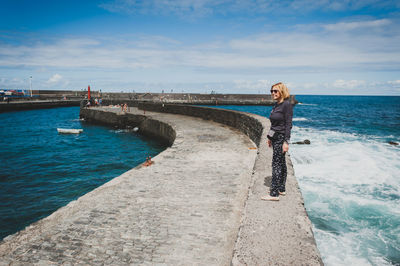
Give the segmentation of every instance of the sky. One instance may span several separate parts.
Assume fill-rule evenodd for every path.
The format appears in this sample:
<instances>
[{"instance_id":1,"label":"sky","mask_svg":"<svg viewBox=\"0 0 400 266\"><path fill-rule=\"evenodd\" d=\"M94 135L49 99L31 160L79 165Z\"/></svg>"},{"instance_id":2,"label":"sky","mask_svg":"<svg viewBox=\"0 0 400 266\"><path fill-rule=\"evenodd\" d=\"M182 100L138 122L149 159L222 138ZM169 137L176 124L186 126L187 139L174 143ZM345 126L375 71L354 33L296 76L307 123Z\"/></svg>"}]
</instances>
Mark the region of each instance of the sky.
<instances>
[{"instance_id":1,"label":"sky","mask_svg":"<svg viewBox=\"0 0 400 266\"><path fill-rule=\"evenodd\" d=\"M347 95L400 95L400 1L355 0L282 0L90 0L0 0L0 89L40 89L63 90L81 90L90 85L92 89L113 92L146 92L239 93L267 93L273 83L280 82L287 84L292 94Z\"/></svg>"}]
</instances>

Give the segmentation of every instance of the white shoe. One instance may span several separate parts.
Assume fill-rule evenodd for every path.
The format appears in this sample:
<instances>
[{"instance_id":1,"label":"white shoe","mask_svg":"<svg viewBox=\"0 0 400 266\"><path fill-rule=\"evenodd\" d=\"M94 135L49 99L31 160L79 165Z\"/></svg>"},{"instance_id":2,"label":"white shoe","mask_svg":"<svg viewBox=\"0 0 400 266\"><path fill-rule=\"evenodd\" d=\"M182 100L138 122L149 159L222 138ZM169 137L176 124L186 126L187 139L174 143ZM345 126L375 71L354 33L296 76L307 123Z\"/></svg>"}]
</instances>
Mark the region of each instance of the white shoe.
<instances>
[{"instance_id":1,"label":"white shoe","mask_svg":"<svg viewBox=\"0 0 400 266\"><path fill-rule=\"evenodd\" d=\"M279 195L285 196L286 194L286 192L279 192Z\"/></svg>"},{"instance_id":2,"label":"white shoe","mask_svg":"<svg viewBox=\"0 0 400 266\"><path fill-rule=\"evenodd\" d=\"M275 197L268 195L266 196L261 197L261 200L272 201L279 201L279 196Z\"/></svg>"}]
</instances>

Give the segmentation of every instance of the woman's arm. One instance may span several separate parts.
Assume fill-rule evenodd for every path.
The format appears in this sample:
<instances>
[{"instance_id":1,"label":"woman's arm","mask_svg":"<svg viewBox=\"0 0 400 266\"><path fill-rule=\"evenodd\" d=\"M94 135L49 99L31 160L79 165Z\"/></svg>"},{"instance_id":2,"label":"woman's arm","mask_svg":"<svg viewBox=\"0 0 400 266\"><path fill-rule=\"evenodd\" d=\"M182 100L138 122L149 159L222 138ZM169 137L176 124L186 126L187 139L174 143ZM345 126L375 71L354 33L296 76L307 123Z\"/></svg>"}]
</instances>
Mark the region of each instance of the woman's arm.
<instances>
[{"instance_id":1,"label":"woman's arm","mask_svg":"<svg viewBox=\"0 0 400 266\"><path fill-rule=\"evenodd\" d=\"M285 104L284 112L285 122L285 141L283 147L283 152L287 152L289 148L289 144L291 133L292 126L293 112L293 107L292 105L288 100Z\"/></svg>"}]
</instances>

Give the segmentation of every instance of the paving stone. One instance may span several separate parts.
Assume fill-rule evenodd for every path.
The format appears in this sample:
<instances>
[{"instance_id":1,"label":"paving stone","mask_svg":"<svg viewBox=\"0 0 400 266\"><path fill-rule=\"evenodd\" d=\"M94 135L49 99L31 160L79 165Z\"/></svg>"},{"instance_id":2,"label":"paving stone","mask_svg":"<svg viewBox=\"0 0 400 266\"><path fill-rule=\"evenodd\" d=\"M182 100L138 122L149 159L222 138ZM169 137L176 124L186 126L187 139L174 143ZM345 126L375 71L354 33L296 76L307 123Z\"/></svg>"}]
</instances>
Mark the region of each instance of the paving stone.
<instances>
[{"instance_id":1,"label":"paving stone","mask_svg":"<svg viewBox=\"0 0 400 266\"><path fill-rule=\"evenodd\" d=\"M85 195L15 235L5 238L0 244L0 265L24 265L28 264L49 265L53 264L74 265L230 265L241 222L244 236L248 227L258 235L259 223L247 218L252 214L246 203L247 219L241 220L250 187L250 194L254 193L252 174L258 151L248 148L256 146L247 136L234 129L213 122L187 116L146 112L148 118L165 122L173 127L176 132L176 138L173 146L153 158L154 164L148 167L138 166ZM252 264L243 245L255 246L239 238L233 262ZM143 115L142 111L132 108L132 113ZM261 249L260 254L265 254L264 247L259 245L254 248ZM299 225L304 225L302 217L299 212ZM257 179L263 175L256 169ZM256 205L264 212L262 205ZM269 226L265 220L264 228ZM111 108L106 112L114 112Z\"/></svg>"}]
</instances>

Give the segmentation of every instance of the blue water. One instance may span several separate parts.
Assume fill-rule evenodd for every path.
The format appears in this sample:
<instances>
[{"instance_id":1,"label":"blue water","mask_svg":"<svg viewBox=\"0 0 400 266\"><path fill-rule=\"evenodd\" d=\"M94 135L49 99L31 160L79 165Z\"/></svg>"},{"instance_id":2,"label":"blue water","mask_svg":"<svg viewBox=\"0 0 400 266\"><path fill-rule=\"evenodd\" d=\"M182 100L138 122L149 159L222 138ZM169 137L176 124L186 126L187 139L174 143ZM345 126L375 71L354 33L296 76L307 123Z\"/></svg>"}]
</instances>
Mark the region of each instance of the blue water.
<instances>
[{"instance_id":1,"label":"blue water","mask_svg":"<svg viewBox=\"0 0 400 266\"><path fill-rule=\"evenodd\" d=\"M0 153L1 168L0 175L0 239L21 229L35 221L47 216L56 210L115 177L145 161L147 156L154 156L165 149L164 145L128 131L93 125L79 121L79 107L62 108L0 113L0 120L2 125L0 129L1 148ZM63 135L57 133L56 127L65 128L83 128L83 133L78 135Z\"/></svg>"},{"instance_id":2,"label":"blue water","mask_svg":"<svg viewBox=\"0 0 400 266\"><path fill-rule=\"evenodd\" d=\"M311 140L311 145L290 145L290 155L313 227L314 234L325 265L400 265L400 146L388 145L388 141L400 142L400 97L336 96L296 96L301 103L294 108L294 124L291 141ZM2 147L0 151L1 168L0 175L0 239L23 228L33 222L52 213L53 211L144 161L146 156L156 154L165 149L162 145L128 132L83 123L78 120L79 108L72 107L0 114ZM219 106L225 108L255 113L267 117L273 107L257 106ZM56 127L83 128L85 133L79 135L58 135Z\"/></svg>"},{"instance_id":3,"label":"blue water","mask_svg":"<svg viewBox=\"0 0 400 266\"><path fill-rule=\"evenodd\" d=\"M290 145L290 155L294 166L295 174L304 198L307 211L312 222L316 241L325 265L400 265L400 146L389 145L388 141L400 142L400 97L358 96L295 96L302 104L296 105L295 109L291 142L295 142L307 139L311 140L311 145ZM268 117L272 107L254 106L219 106L219 107L254 113Z\"/></svg>"}]
</instances>

